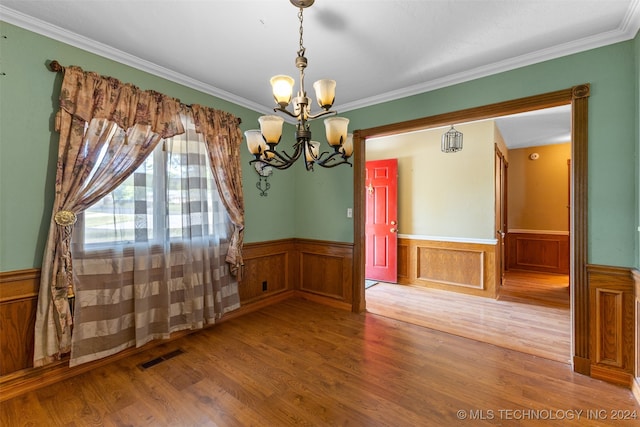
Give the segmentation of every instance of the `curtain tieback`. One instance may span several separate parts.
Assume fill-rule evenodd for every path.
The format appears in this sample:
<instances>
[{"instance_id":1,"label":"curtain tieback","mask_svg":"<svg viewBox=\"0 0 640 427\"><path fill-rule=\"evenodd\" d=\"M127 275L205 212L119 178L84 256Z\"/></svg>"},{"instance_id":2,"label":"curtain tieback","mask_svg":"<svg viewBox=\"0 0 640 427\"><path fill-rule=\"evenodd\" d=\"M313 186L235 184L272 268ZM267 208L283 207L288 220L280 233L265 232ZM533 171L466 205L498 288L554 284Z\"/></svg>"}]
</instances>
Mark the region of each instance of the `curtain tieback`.
<instances>
[{"instance_id":1,"label":"curtain tieback","mask_svg":"<svg viewBox=\"0 0 640 427\"><path fill-rule=\"evenodd\" d=\"M62 210L57 212L54 216L54 220L57 225L66 227L74 225L77 221L77 217L75 213L70 211Z\"/></svg>"},{"instance_id":2,"label":"curtain tieback","mask_svg":"<svg viewBox=\"0 0 640 427\"><path fill-rule=\"evenodd\" d=\"M67 288L67 298L74 298L74 294L72 274L72 261L70 251L70 240L72 228L77 220L77 216L73 211L61 210L54 215L54 220L58 226L62 227L60 246L61 251L60 255L60 269L56 278L55 287L59 289Z\"/></svg>"}]
</instances>

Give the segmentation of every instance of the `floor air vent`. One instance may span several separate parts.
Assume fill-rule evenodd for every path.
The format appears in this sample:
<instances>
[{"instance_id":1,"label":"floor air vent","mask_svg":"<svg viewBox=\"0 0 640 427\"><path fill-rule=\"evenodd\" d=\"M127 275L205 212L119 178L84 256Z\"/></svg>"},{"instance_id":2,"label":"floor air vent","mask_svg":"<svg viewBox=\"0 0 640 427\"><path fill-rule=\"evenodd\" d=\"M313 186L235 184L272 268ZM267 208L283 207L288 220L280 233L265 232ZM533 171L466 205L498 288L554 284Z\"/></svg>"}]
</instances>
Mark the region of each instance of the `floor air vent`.
<instances>
[{"instance_id":1,"label":"floor air vent","mask_svg":"<svg viewBox=\"0 0 640 427\"><path fill-rule=\"evenodd\" d=\"M143 363L139 365L142 369L147 369L156 365L164 361L168 360L181 354L185 352L184 351L180 349L178 349Z\"/></svg>"}]
</instances>

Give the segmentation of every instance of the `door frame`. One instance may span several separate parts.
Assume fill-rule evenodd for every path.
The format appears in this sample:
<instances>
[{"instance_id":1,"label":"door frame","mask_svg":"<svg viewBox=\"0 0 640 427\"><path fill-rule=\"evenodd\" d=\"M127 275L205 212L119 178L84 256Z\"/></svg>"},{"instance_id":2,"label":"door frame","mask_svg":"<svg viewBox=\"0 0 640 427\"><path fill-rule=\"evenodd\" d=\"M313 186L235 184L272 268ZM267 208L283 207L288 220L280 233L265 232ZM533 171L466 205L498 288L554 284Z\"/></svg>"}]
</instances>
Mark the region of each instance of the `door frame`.
<instances>
[{"instance_id":1,"label":"door frame","mask_svg":"<svg viewBox=\"0 0 640 427\"><path fill-rule=\"evenodd\" d=\"M363 313L366 309L364 282L364 225L363 217L365 205L364 181L365 153L365 142L367 138L386 136L407 132L445 126L456 123L487 119L530 111L566 105L571 105L572 130L572 185L573 191L571 203L571 266L570 270L571 312L573 327L573 370L586 375L590 375L589 304L589 293L586 268L587 254L587 224L588 120L588 102L591 86L587 83L562 90L432 116L364 129L356 130L353 137L354 149L354 244L352 280L353 286L352 312Z\"/></svg>"},{"instance_id":2,"label":"door frame","mask_svg":"<svg viewBox=\"0 0 640 427\"><path fill-rule=\"evenodd\" d=\"M499 289L503 285L507 262L506 249L505 251L506 241L506 237L508 233L508 163L498 144L494 144L494 158L495 210L495 228L497 239L496 262L496 275L498 282L495 289Z\"/></svg>"}]
</instances>

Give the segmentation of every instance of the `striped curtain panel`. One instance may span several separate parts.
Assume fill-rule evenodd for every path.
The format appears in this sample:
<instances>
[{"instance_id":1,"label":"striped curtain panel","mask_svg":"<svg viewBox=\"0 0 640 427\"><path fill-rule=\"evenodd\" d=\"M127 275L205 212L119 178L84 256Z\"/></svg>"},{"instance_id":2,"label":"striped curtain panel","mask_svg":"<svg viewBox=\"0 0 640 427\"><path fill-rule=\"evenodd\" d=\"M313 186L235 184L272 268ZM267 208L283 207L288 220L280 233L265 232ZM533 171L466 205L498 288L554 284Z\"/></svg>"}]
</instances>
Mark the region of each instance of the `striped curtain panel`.
<instances>
[{"instance_id":1,"label":"striped curtain panel","mask_svg":"<svg viewBox=\"0 0 640 427\"><path fill-rule=\"evenodd\" d=\"M108 356L131 346L141 346L154 339L167 339L172 332L187 329L197 329L213 323L225 313L239 307L237 283L225 261L233 228L219 195L211 170L204 136L195 132L194 126L189 117L181 115L186 133L162 140L153 153L123 184L80 215L72 241L76 313L71 345L71 366Z\"/></svg>"}]
</instances>

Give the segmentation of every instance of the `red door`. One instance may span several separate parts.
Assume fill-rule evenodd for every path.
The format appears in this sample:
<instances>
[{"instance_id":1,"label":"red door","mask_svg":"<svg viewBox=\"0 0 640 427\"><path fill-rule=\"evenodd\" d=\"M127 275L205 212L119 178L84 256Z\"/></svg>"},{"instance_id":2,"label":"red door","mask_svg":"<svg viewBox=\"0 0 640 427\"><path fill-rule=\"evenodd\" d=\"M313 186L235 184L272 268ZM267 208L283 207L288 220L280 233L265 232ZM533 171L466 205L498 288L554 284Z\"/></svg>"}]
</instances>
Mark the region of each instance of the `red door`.
<instances>
[{"instance_id":1,"label":"red door","mask_svg":"<svg viewBox=\"0 0 640 427\"><path fill-rule=\"evenodd\" d=\"M366 205L366 222L365 226L366 244L365 275L366 279L376 280L393 283L397 283L397 234L398 230L397 217L397 159L366 161L365 189Z\"/></svg>"}]
</instances>

